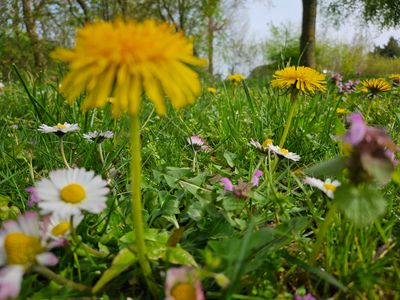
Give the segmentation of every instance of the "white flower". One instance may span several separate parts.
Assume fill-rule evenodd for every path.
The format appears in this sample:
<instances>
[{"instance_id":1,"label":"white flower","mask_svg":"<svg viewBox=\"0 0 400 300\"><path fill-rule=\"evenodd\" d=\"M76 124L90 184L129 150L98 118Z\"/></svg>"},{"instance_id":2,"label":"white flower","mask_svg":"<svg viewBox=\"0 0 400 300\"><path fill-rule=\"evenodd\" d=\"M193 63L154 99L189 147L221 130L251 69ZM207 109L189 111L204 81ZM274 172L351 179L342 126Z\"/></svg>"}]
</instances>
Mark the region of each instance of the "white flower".
<instances>
[{"instance_id":1,"label":"white flower","mask_svg":"<svg viewBox=\"0 0 400 300\"><path fill-rule=\"evenodd\" d=\"M46 229L46 233L51 239L58 240L64 240L70 233L72 227L76 228L80 223L83 219L83 214L78 214L74 215L62 213L53 213L48 219L48 223ZM72 219L72 225L71 222L71 217Z\"/></svg>"},{"instance_id":2,"label":"white flower","mask_svg":"<svg viewBox=\"0 0 400 300\"><path fill-rule=\"evenodd\" d=\"M114 135L115 134L111 131L107 131L103 132L94 131L92 132L88 132L87 134L83 134L83 137L90 142L95 142L100 143L104 141L106 139L112 138Z\"/></svg>"},{"instance_id":3,"label":"white flower","mask_svg":"<svg viewBox=\"0 0 400 300\"><path fill-rule=\"evenodd\" d=\"M203 146L205 144L205 140L199 136L195 135L193 136L192 136L188 138L187 137L187 141L190 145L199 146Z\"/></svg>"},{"instance_id":4,"label":"white flower","mask_svg":"<svg viewBox=\"0 0 400 300\"><path fill-rule=\"evenodd\" d=\"M32 265L39 264L52 266L58 263L58 259L54 254L46 251L50 248L45 238L45 235L40 225L37 213L33 212L26 212L25 214L18 217L17 222L11 220L3 223L3 229L0 234L0 266L6 266L0 270L0 299L5 299L18 296L23 275L25 271L29 269Z\"/></svg>"},{"instance_id":5,"label":"white flower","mask_svg":"<svg viewBox=\"0 0 400 300\"><path fill-rule=\"evenodd\" d=\"M334 191L335 193L337 187L341 185L339 181L336 180L332 181L331 179L327 179L324 181L321 180L313 177L306 177L303 182L317 188L325 193L329 198L333 199L334 197Z\"/></svg>"},{"instance_id":6,"label":"white flower","mask_svg":"<svg viewBox=\"0 0 400 300\"><path fill-rule=\"evenodd\" d=\"M54 133L60 136L61 136L68 132L78 131L80 129L78 125L79 124L71 124L66 122L63 124L58 123L58 124L53 126L49 126L44 124L41 125L38 130L43 133Z\"/></svg>"},{"instance_id":7,"label":"white flower","mask_svg":"<svg viewBox=\"0 0 400 300\"><path fill-rule=\"evenodd\" d=\"M87 171L81 167L76 169L62 169L53 171L49 173L49 179L43 179L37 183L35 187L37 195L40 200L38 206L42 209L44 213L52 213L78 215L82 209L92 213L99 213L105 209L106 205L106 196L109 190L106 186L107 184L100 176L96 176L93 171Z\"/></svg>"},{"instance_id":8,"label":"white flower","mask_svg":"<svg viewBox=\"0 0 400 300\"><path fill-rule=\"evenodd\" d=\"M211 147L207 145L205 139L204 139L197 135L195 135L188 138L187 137L187 142L194 147L199 149L205 152L209 152L213 149Z\"/></svg>"},{"instance_id":9,"label":"white flower","mask_svg":"<svg viewBox=\"0 0 400 300\"><path fill-rule=\"evenodd\" d=\"M300 160L300 156L295 153L291 152L289 152L289 150L282 148L278 146L270 145L269 148L270 150L279 155L284 156L284 157L294 161L298 161Z\"/></svg>"},{"instance_id":10,"label":"white flower","mask_svg":"<svg viewBox=\"0 0 400 300\"><path fill-rule=\"evenodd\" d=\"M3 92L3 91L5 87L5 86L1 81L0 84L0 93ZM1 299L1 298L0 297L0 299Z\"/></svg>"},{"instance_id":11,"label":"white flower","mask_svg":"<svg viewBox=\"0 0 400 300\"><path fill-rule=\"evenodd\" d=\"M201 283L196 274L196 271L192 267L186 266L176 268L170 268L167 272L165 284L164 288L165 292L165 296L164 300L178 300L182 299L205 300L203 289Z\"/></svg>"},{"instance_id":12,"label":"white flower","mask_svg":"<svg viewBox=\"0 0 400 300\"><path fill-rule=\"evenodd\" d=\"M273 146L273 140L271 139L266 139L261 145L259 142L252 139L251 139L249 144L254 147L261 152L265 153L269 151L270 146Z\"/></svg>"}]
</instances>

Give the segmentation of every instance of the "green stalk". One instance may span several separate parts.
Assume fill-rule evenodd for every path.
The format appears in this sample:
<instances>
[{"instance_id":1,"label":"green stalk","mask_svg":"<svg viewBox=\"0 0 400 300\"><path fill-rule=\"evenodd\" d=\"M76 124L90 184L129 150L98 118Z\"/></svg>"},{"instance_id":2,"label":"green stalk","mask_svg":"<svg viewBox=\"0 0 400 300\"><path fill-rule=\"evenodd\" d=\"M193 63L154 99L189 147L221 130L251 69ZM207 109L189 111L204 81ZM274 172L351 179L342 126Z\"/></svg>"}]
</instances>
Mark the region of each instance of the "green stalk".
<instances>
[{"instance_id":1,"label":"green stalk","mask_svg":"<svg viewBox=\"0 0 400 300\"><path fill-rule=\"evenodd\" d=\"M291 95L290 99L291 105L289 112L288 118L287 118L285 126L284 131L281 138L279 143L279 147L282 148L283 147L287 137L291 124L294 114L296 107L296 100L297 92L292 92Z\"/></svg>"},{"instance_id":2,"label":"green stalk","mask_svg":"<svg viewBox=\"0 0 400 300\"><path fill-rule=\"evenodd\" d=\"M91 287L71 281L55 273L51 270L44 266L40 265L35 265L33 268L34 271L44 276L49 279L54 281L63 286L83 292L89 292L91 291Z\"/></svg>"},{"instance_id":3,"label":"green stalk","mask_svg":"<svg viewBox=\"0 0 400 300\"><path fill-rule=\"evenodd\" d=\"M65 155L64 148L63 136L61 136L60 139L60 149L62 158L64 163L69 170L70 168L70 167L68 163Z\"/></svg>"},{"instance_id":4,"label":"green stalk","mask_svg":"<svg viewBox=\"0 0 400 300\"><path fill-rule=\"evenodd\" d=\"M130 132L131 154L132 156L130 165L131 169L132 203L131 201L133 216L133 222L136 239L136 246L138 258L143 273L146 278L151 275L151 268L146 256L146 250L144 238L144 227L142 213L141 190L141 154L140 131L140 125L139 118L136 114L131 116Z\"/></svg>"},{"instance_id":5,"label":"green stalk","mask_svg":"<svg viewBox=\"0 0 400 300\"><path fill-rule=\"evenodd\" d=\"M334 218L336 211L336 204L333 202L331 205L327 214L324 221L318 230L315 244L313 245L312 252L310 258L310 265L314 265L321 248L323 242L326 237L327 232Z\"/></svg>"}]
</instances>

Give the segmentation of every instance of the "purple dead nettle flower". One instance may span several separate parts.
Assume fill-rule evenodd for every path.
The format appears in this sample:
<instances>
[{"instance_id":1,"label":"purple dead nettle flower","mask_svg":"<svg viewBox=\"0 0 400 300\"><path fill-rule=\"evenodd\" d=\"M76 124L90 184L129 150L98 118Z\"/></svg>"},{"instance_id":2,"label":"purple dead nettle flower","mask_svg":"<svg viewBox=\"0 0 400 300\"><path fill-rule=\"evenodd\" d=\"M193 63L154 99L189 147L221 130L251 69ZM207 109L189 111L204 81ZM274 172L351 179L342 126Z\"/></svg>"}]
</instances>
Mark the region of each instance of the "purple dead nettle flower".
<instances>
[{"instance_id":1,"label":"purple dead nettle flower","mask_svg":"<svg viewBox=\"0 0 400 300\"><path fill-rule=\"evenodd\" d=\"M167 272L166 279L164 287L165 293L165 300L183 300L187 299L194 300L205 300L203 289L200 281L196 273L196 270L191 267L187 266L176 268L170 268Z\"/></svg>"},{"instance_id":2,"label":"purple dead nettle flower","mask_svg":"<svg viewBox=\"0 0 400 300\"><path fill-rule=\"evenodd\" d=\"M206 140L201 137L197 135L193 135L195 136L188 137L187 140L188 144L192 146L195 150L200 150L206 152L211 151L211 147L207 145Z\"/></svg>"},{"instance_id":3,"label":"purple dead nettle flower","mask_svg":"<svg viewBox=\"0 0 400 300\"><path fill-rule=\"evenodd\" d=\"M253 187L257 187L259 184L259 179L263 174L264 173L260 170L256 170L252 177L251 182L245 182L241 179L239 180L237 185L234 185L229 178L225 177L221 178L220 183L224 186L224 190L227 191L233 192L234 195L239 198L246 198L248 193Z\"/></svg>"},{"instance_id":4,"label":"purple dead nettle flower","mask_svg":"<svg viewBox=\"0 0 400 300\"><path fill-rule=\"evenodd\" d=\"M32 187L28 187L25 191L29 193L30 193L27 204L30 208L31 207L35 204L39 203L40 200L37 195L36 190L33 186Z\"/></svg>"},{"instance_id":5,"label":"purple dead nettle flower","mask_svg":"<svg viewBox=\"0 0 400 300\"><path fill-rule=\"evenodd\" d=\"M395 154L399 149L388 134L382 129L368 126L365 122L361 114L357 113L353 113L347 118L350 123L350 127L345 135L342 136L342 140L349 145L351 148L349 159L347 165L350 171L351 180L356 184L369 179L374 174L371 174L372 168L377 168L381 167L393 171L397 164Z\"/></svg>"},{"instance_id":6,"label":"purple dead nettle flower","mask_svg":"<svg viewBox=\"0 0 400 300\"><path fill-rule=\"evenodd\" d=\"M38 264L48 266L55 266L58 262L58 258L52 253L48 251L51 247L47 240L45 232L40 224L38 214L31 211L17 217L17 221L10 220L3 223L2 229L0 232L0 265L2 268L0 271L0 299L16 298L19 294L23 275L27 271L33 266Z\"/></svg>"},{"instance_id":7,"label":"purple dead nettle flower","mask_svg":"<svg viewBox=\"0 0 400 300\"><path fill-rule=\"evenodd\" d=\"M295 293L294 296L294 300L316 300L316 298L310 293L305 294L307 295L302 296L298 295L300 294Z\"/></svg>"},{"instance_id":8,"label":"purple dead nettle flower","mask_svg":"<svg viewBox=\"0 0 400 300\"><path fill-rule=\"evenodd\" d=\"M331 81L332 79L333 83L338 84L336 83L341 82L343 77L342 76L340 73L333 73L331 76Z\"/></svg>"},{"instance_id":9,"label":"purple dead nettle flower","mask_svg":"<svg viewBox=\"0 0 400 300\"><path fill-rule=\"evenodd\" d=\"M356 87L359 83L359 80L354 80L356 81L350 80L349 80L345 83L340 82L336 85L338 86L338 91L339 93L343 93L350 94L356 91Z\"/></svg>"}]
</instances>

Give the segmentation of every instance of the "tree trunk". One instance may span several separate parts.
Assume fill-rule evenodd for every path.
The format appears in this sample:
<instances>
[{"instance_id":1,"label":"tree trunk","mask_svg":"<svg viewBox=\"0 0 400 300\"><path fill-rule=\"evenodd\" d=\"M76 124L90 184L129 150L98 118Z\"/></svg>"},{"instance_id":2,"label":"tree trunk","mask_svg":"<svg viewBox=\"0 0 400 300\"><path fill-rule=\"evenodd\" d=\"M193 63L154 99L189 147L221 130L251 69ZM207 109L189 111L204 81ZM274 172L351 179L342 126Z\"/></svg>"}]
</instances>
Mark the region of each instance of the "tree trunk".
<instances>
[{"instance_id":1,"label":"tree trunk","mask_svg":"<svg viewBox=\"0 0 400 300\"><path fill-rule=\"evenodd\" d=\"M208 27L207 44L208 64L208 71L210 76L213 76L213 56L214 50L213 46L214 38L214 25L213 18L212 16L208 16Z\"/></svg>"},{"instance_id":2,"label":"tree trunk","mask_svg":"<svg viewBox=\"0 0 400 300\"><path fill-rule=\"evenodd\" d=\"M310 67L315 68L316 64L315 59L315 36L316 26L317 4L317 0L302 0L303 4L302 32L300 40L300 51L301 57L300 61L302 65Z\"/></svg>"},{"instance_id":3,"label":"tree trunk","mask_svg":"<svg viewBox=\"0 0 400 300\"><path fill-rule=\"evenodd\" d=\"M84 18L85 22L89 22L90 20L89 10L87 5L85 1L83 0L77 0L77 2L81 8L84 14Z\"/></svg>"},{"instance_id":4,"label":"tree trunk","mask_svg":"<svg viewBox=\"0 0 400 300\"><path fill-rule=\"evenodd\" d=\"M25 26L29 37L31 42L33 55L34 55L35 67L40 68L45 64L40 40L36 30L36 26L34 18L32 12L32 5L31 0L24 0L22 1L23 7L23 17Z\"/></svg>"}]
</instances>

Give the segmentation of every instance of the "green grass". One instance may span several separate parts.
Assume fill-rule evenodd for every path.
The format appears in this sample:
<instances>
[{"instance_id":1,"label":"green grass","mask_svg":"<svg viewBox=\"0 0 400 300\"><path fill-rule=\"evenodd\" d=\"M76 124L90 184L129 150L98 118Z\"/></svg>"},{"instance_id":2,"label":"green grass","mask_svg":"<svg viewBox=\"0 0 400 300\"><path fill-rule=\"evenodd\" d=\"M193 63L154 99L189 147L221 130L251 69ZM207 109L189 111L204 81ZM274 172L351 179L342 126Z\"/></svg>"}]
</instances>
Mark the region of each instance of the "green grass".
<instances>
[{"instance_id":1,"label":"green grass","mask_svg":"<svg viewBox=\"0 0 400 300\"><path fill-rule=\"evenodd\" d=\"M370 101L364 95L356 94L343 97L331 86L326 93L300 99L285 147L301 156L301 160L296 163L281 158L275 172L271 167L271 157L265 157L249 145L250 138L261 141L270 137L278 144L291 103L289 97L265 85L247 83L233 87L228 83L217 83L218 92L215 96L204 92L192 106L181 110L169 110L165 117L157 116L148 100L144 100L141 111L141 137L142 141L144 218L147 226L145 235L157 288L162 299L165 272L170 266L197 262L207 299L291 299L295 291L306 290L321 299L396 299L400 291L400 274L398 238L400 231L399 187L394 182L381 189L386 201L386 213L373 223L362 227L356 226L340 212L335 213L315 265L309 261L317 233L327 213L331 200L318 191L302 184L302 173L307 167L342 154L340 144L335 137L345 132L345 117L336 113L337 106L366 113ZM123 250L133 242L130 200L128 119L125 115L114 121L109 106L83 113L78 109L81 99L71 106L57 92L57 80L27 78L23 73L26 88L19 82L7 83L7 90L0 97L0 196L2 221L14 217L18 212L28 210L26 188L55 169L64 167L56 135L39 133L36 129L43 123L50 125L60 122L78 123L82 131L65 135L65 155L70 165L93 170L107 180L111 191L108 200L108 209L98 215L87 214L75 233L79 236L68 246L54 250L61 260L52 270L65 278L93 287L119 252L119 273L96 294L107 299L149 299L139 266L131 252ZM397 143L400 131L399 88L375 100L367 120L369 124L385 127ZM32 272L24 276L20 299L69 298L91 295L66 288ZM218 178L229 177L235 184L240 178L248 182L258 166L264 173L260 186L252 190L247 199L238 199L223 190ZM81 134L92 130L113 130L116 137L103 143L104 165L100 161L98 148L84 140ZM185 139L196 134L203 136L212 148L211 152L198 152L194 161L194 151ZM219 287L213 277L217 273L224 273L232 283L226 290ZM78 240L107 255L97 255L84 250Z\"/></svg>"}]
</instances>

